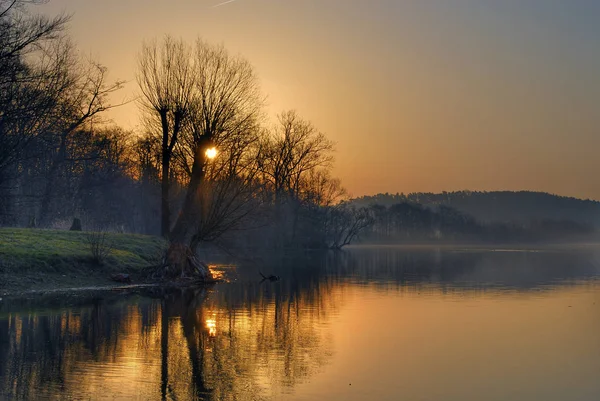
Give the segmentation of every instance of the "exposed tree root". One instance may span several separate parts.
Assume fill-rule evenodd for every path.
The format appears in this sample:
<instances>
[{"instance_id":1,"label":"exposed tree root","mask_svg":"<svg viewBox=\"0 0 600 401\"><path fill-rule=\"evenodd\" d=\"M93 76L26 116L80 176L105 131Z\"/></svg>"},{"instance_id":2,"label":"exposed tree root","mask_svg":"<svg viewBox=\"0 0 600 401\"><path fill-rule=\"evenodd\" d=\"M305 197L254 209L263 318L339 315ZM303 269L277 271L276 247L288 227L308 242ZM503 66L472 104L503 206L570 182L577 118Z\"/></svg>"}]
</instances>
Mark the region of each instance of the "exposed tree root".
<instances>
[{"instance_id":1,"label":"exposed tree root","mask_svg":"<svg viewBox=\"0 0 600 401\"><path fill-rule=\"evenodd\" d=\"M195 254L189 246L182 244L172 243L168 250L161 266L152 274L151 278L159 281L168 282L172 284L185 286L198 284L198 285L215 283L219 281L214 277L207 264L199 260Z\"/></svg>"}]
</instances>

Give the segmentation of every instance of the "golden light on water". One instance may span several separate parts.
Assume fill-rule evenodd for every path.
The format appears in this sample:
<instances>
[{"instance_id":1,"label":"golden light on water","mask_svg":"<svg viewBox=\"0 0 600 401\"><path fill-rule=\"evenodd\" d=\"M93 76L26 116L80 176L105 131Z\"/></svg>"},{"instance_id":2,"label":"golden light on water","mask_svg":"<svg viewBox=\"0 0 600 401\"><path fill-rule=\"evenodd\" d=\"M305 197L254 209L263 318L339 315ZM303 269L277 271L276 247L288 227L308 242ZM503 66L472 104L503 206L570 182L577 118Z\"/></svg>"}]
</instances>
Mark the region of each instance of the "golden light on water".
<instances>
[{"instance_id":1,"label":"golden light on water","mask_svg":"<svg viewBox=\"0 0 600 401\"><path fill-rule=\"evenodd\" d=\"M212 275L214 280L221 282L230 282L230 281L226 273L227 270L232 268L232 266L220 265L209 265L209 269Z\"/></svg>"},{"instance_id":2,"label":"golden light on water","mask_svg":"<svg viewBox=\"0 0 600 401\"><path fill-rule=\"evenodd\" d=\"M216 315L213 313L211 318L206 319L206 325L209 331L209 335L212 337L216 336L217 332L216 325Z\"/></svg>"},{"instance_id":3,"label":"golden light on water","mask_svg":"<svg viewBox=\"0 0 600 401\"><path fill-rule=\"evenodd\" d=\"M216 148L214 147L206 150L206 155L209 159L213 159L217 156L218 152Z\"/></svg>"}]
</instances>

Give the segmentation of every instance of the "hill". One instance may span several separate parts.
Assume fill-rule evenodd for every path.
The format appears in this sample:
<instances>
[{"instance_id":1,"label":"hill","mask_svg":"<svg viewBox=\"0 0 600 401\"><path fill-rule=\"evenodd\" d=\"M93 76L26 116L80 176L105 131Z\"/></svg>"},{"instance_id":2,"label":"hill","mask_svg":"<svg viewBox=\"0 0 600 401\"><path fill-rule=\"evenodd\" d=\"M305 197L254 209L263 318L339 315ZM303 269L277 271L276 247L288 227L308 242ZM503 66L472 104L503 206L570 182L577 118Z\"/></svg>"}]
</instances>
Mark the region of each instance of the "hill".
<instances>
[{"instance_id":1,"label":"hill","mask_svg":"<svg viewBox=\"0 0 600 401\"><path fill-rule=\"evenodd\" d=\"M442 205L450 207L473 217L478 221L484 223L506 223L525 224L535 221L547 220L560 221L568 221L600 227L600 202L591 200L584 200L571 197L564 197L542 192L520 191L493 191L487 192L457 191L455 192L396 194L379 194L372 196L366 196L354 199L353 203L359 206L369 206L377 204L388 207L400 203L415 203L431 209L436 210Z\"/></svg>"}]
</instances>

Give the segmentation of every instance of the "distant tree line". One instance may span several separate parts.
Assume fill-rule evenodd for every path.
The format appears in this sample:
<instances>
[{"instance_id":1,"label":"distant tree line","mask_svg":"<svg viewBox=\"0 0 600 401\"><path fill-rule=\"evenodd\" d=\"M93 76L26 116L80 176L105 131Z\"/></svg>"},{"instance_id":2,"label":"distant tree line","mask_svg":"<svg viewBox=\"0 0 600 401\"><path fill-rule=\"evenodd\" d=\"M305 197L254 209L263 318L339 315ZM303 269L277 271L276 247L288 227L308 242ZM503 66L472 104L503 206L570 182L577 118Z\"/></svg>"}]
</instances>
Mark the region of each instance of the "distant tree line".
<instances>
[{"instance_id":1,"label":"distant tree line","mask_svg":"<svg viewBox=\"0 0 600 401\"><path fill-rule=\"evenodd\" d=\"M368 206L376 203L387 207L403 202L420 204L426 207L433 208L443 205L453 208L461 212L472 216L477 220L483 223L502 223L529 224L532 220L541 221L545 220L564 221L571 221L596 227L600 227L600 202L591 200L585 200L569 197L559 196L542 192L520 191L457 191L455 192L395 194L380 194L354 199L353 203L358 206Z\"/></svg>"},{"instance_id":2,"label":"distant tree line","mask_svg":"<svg viewBox=\"0 0 600 401\"><path fill-rule=\"evenodd\" d=\"M380 204L373 204L367 208L373 222L363 235L363 242L392 243L431 242L451 241L458 242L497 242L510 243L544 241L577 241L593 239L597 237L597 230L591 225L567 220L539 219L532 219L526 223L510 222L481 222L471 216L456 209L443 204L436 206L427 207L417 203L401 202L387 207Z\"/></svg>"},{"instance_id":3,"label":"distant tree line","mask_svg":"<svg viewBox=\"0 0 600 401\"><path fill-rule=\"evenodd\" d=\"M122 88L123 82L108 82L106 67L78 55L67 34L68 16L50 18L30 13L31 0L0 0L0 225L67 229L74 218L80 218L84 229L116 230L165 236L171 242L164 273L173 276L203 270L193 257L200 243L219 241L236 246L280 248L339 248L352 242L371 221L366 209L351 205L339 180L330 176L335 145L320 131L293 111L282 112L273 126L267 124L255 71L244 58L230 55L224 48L200 40L192 44L170 38L144 43L138 58L137 80L143 124L139 132L128 131L103 118L104 111L117 106L109 102L112 93Z\"/></svg>"}]
</instances>

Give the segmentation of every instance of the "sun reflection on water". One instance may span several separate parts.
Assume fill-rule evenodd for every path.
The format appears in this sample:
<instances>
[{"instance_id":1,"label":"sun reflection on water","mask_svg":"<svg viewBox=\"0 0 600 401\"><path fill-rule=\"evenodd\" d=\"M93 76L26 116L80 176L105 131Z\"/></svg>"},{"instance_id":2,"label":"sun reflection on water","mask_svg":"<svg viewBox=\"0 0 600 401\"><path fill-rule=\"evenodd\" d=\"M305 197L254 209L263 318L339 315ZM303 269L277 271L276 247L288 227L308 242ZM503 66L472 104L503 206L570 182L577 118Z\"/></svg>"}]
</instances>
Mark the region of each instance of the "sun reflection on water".
<instances>
[{"instance_id":1,"label":"sun reflection on water","mask_svg":"<svg viewBox=\"0 0 600 401\"><path fill-rule=\"evenodd\" d=\"M217 333L217 328L216 313L212 313L211 317L206 319L205 323L209 333L210 338L211 337L215 337Z\"/></svg>"},{"instance_id":2,"label":"sun reflection on water","mask_svg":"<svg viewBox=\"0 0 600 401\"><path fill-rule=\"evenodd\" d=\"M222 265L212 264L208 265L209 269L212 274L214 279L220 282L229 283L231 282L236 270L236 266L232 265Z\"/></svg>"}]
</instances>

